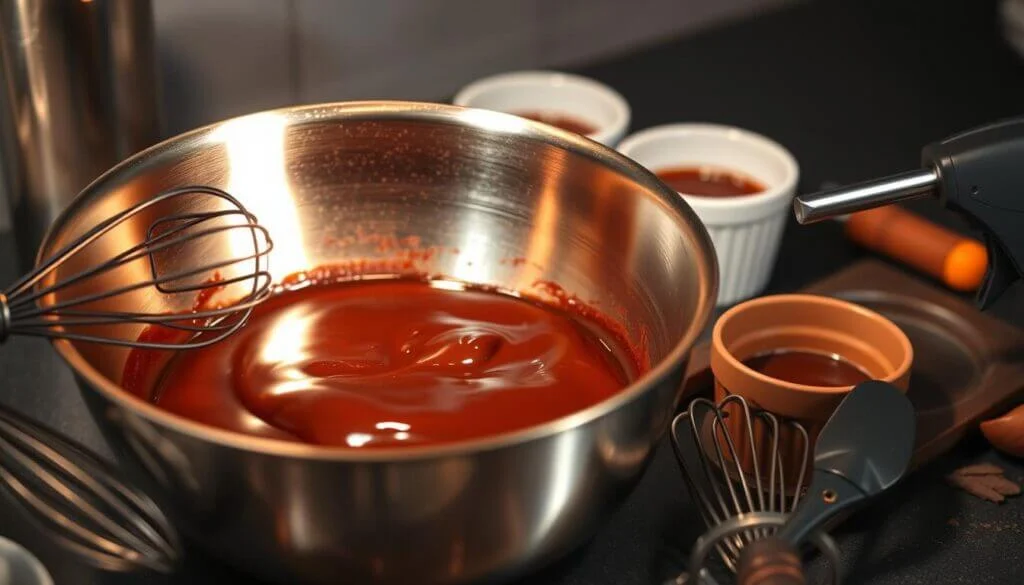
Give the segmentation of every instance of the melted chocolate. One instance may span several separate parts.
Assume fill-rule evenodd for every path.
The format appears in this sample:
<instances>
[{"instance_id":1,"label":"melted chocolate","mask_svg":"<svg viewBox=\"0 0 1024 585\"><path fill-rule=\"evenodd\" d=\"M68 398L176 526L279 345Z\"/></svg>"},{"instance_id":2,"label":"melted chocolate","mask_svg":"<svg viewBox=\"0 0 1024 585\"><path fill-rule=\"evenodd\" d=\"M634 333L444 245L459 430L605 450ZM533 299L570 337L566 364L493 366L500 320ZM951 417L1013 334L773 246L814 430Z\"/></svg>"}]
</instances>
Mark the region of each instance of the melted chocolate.
<instances>
[{"instance_id":1,"label":"melted chocolate","mask_svg":"<svg viewBox=\"0 0 1024 585\"><path fill-rule=\"evenodd\" d=\"M573 117L561 114L541 111L526 111L524 112L515 112L518 116L532 120L548 124L565 130L586 136L595 133L597 128L589 123Z\"/></svg>"},{"instance_id":2,"label":"melted chocolate","mask_svg":"<svg viewBox=\"0 0 1024 585\"><path fill-rule=\"evenodd\" d=\"M857 366L837 356L801 350L781 350L756 355L742 362L752 369L772 378L802 385L832 387L842 387L855 385L870 379L869 375Z\"/></svg>"},{"instance_id":3,"label":"melted chocolate","mask_svg":"<svg viewBox=\"0 0 1024 585\"><path fill-rule=\"evenodd\" d=\"M525 428L582 410L620 391L640 372L635 356L616 334L579 314L499 293L474 289L454 290L420 281L394 279L308 286L277 295L258 306L245 328L220 344L175 355L157 377L145 370L156 362L135 349L125 369L124 387L154 400L161 408L199 422L243 433L325 445L357 447L393 447L456 442Z\"/></svg>"},{"instance_id":4,"label":"melted chocolate","mask_svg":"<svg viewBox=\"0 0 1024 585\"><path fill-rule=\"evenodd\" d=\"M677 192L690 195L710 197L730 197L748 195L759 193L765 190L764 186L752 178L724 169L713 167L680 167L657 170L656 174L661 180Z\"/></svg>"}]
</instances>

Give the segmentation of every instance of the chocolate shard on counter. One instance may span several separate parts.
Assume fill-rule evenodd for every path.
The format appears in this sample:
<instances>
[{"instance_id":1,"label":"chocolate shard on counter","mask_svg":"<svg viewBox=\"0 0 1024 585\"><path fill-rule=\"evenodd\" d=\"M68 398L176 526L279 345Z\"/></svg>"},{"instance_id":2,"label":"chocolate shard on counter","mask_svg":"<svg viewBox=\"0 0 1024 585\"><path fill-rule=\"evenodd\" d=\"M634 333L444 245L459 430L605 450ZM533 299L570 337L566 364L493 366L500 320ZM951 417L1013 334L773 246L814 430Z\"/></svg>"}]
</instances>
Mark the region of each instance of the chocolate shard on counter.
<instances>
[{"instance_id":1,"label":"chocolate shard on counter","mask_svg":"<svg viewBox=\"0 0 1024 585\"><path fill-rule=\"evenodd\" d=\"M948 475L946 479L952 485L982 499L1001 504L1009 496L1017 496L1022 492L1019 484L1005 477L1005 471L997 465L990 463L982 463L963 467Z\"/></svg>"}]
</instances>

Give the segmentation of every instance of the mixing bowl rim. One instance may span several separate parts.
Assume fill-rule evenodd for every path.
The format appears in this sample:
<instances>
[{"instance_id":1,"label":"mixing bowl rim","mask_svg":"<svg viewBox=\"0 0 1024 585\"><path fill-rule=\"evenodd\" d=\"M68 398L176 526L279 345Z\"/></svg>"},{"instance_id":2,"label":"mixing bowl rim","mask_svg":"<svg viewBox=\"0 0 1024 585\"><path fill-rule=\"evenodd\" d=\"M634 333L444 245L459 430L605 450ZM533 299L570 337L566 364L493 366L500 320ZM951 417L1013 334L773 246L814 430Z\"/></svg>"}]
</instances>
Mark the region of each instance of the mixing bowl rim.
<instances>
[{"instance_id":1,"label":"mixing bowl rim","mask_svg":"<svg viewBox=\"0 0 1024 585\"><path fill-rule=\"evenodd\" d=\"M319 103L273 109L222 120L168 138L123 160L86 186L51 224L37 253L37 266L59 232L93 196L118 185L131 168L140 162L199 143L227 123L263 115L284 115L289 127L332 120L389 120L402 119L470 127L519 139L538 140L595 161L628 178L657 196L657 202L669 213L675 213L677 224L688 225L697 249L694 253L698 277L702 274L707 293L699 300L689 328L662 359L621 391L580 411L527 428L465 441L400 448L352 448L341 446L323 446L247 435L210 426L167 411L123 389L94 368L67 340L52 339L55 350L76 374L76 378L117 406L177 433L228 448L274 456L316 460L380 462L429 459L501 449L554 436L581 427L618 410L664 381L676 367L683 368L687 355L712 316L719 280L715 252L708 232L688 204L647 169L613 149L583 136L509 114L488 110L436 103L386 100Z\"/></svg>"}]
</instances>

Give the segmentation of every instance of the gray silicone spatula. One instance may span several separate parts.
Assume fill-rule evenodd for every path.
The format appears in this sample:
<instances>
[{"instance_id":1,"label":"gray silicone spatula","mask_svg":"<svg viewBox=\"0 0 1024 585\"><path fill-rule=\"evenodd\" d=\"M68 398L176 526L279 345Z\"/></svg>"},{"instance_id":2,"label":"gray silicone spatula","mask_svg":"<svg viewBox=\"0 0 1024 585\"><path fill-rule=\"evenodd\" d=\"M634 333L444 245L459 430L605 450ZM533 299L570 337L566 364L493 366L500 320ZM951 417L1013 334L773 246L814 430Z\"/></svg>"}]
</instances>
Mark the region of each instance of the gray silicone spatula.
<instances>
[{"instance_id":1,"label":"gray silicone spatula","mask_svg":"<svg viewBox=\"0 0 1024 585\"><path fill-rule=\"evenodd\" d=\"M913 451L916 421L912 405L901 391L886 382L870 381L856 386L841 403L820 433L815 446L813 479L807 493L785 524L774 536L754 541L743 549L737 573L738 585L803 585L805 581L798 547L807 537L840 512L886 490L898 482L907 470Z\"/></svg>"}]
</instances>

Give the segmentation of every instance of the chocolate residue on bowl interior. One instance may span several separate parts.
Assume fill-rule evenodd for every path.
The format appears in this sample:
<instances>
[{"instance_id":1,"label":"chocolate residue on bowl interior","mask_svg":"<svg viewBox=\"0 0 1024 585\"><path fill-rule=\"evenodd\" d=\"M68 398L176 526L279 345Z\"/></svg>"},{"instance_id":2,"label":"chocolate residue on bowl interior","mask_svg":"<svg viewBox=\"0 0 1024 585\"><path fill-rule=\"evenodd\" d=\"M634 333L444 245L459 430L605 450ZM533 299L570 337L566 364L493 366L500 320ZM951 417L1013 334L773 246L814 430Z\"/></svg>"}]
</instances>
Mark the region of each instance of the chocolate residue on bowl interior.
<instances>
[{"instance_id":1,"label":"chocolate residue on bowl interior","mask_svg":"<svg viewBox=\"0 0 1024 585\"><path fill-rule=\"evenodd\" d=\"M539 302L552 304L565 310L576 313L590 320L597 322L603 327L613 332L621 339L629 341L640 362L641 369L645 371L650 368L649 351L649 333L646 328L640 328L636 341L632 343L632 337L623 323L627 323L625 311L617 306L618 318L614 318L606 312L596 308L597 301L584 301L557 283L549 280L537 280L532 284L531 291L526 292L520 291L523 296L533 298Z\"/></svg>"}]
</instances>

